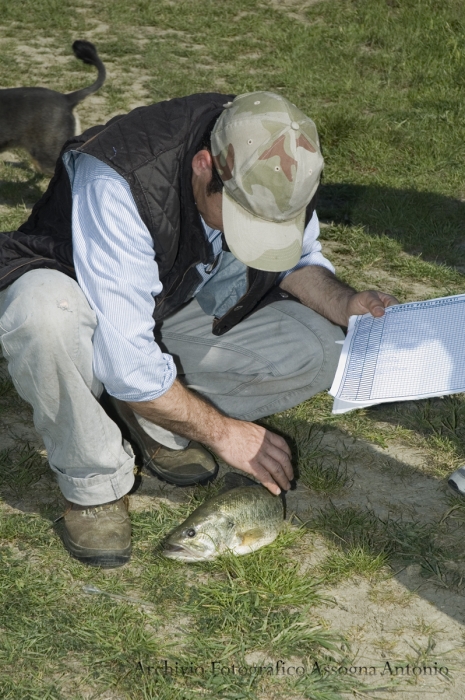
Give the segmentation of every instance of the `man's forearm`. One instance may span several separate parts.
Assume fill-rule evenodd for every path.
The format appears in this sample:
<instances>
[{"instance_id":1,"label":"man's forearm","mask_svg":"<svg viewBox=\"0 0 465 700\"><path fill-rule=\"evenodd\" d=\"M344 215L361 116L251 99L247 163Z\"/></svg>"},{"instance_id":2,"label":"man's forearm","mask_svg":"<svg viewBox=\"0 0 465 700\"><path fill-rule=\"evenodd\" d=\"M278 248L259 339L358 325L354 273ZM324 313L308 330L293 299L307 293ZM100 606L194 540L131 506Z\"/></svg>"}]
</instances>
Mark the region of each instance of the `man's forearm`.
<instances>
[{"instance_id":1,"label":"man's forearm","mask_svg":"<svg viewBox=\"0 0 465 700\"><path fill-rule=\"evenodd\" d=\"M291 455L289 447L283 438L254 423L227 417L197 394L191 391L176 380L170 388L163 396L148 402L128 402L131 408L137 413L152 422L178 434L205 444L227 463L252 475L256 478L273 493L278 494L281 489L287 490L294 475L290 459Z\"/></svg>"},{"instance_id":2,"label":"man's forearm","mask_svg":"<svg viewBox=\"0 0 465 700\"><path fill-rule=\"evenodd\" d=\"M309 265L293 272L286 276L279 286L297 297L302 303L334 323L343 326L347 326L351 315L371 313L375 317L381 317L385 312L385 308L399 303L396 298L388 294L374 290L357 291L340 280L326 268L316 265Z\"/></svg>"},{"instance_id":3,"label":"man's forearm","mask_svg":"<svg viewBox=\"0 0 465 700\"><path fill-rule=\"evenodd\" d=\"M155 400L143 402L127 402L134 411L148 420L174 433L210 446L214 449L215 444L222 439L223 434L227 430L230 419L223 415L213 406L207 402L199 395L187 389L180 381L176 380L168 391L163 395Z\"/></svg>"},{"instance_id":4,"label":"man's forearm","mask_svg":"<svg viewBox=\"0 0 465 700\"><path fill-rule=\"evenodd\" d=\"M347 310L349 299L356 294L356 290L338 279L331 271L324 267L317 265L311 265L295 271L286 276L280 284L281 288L297 297L302 303L326 318L339 325L346 326L348 321Z\"/></svg>"}]
</instances>

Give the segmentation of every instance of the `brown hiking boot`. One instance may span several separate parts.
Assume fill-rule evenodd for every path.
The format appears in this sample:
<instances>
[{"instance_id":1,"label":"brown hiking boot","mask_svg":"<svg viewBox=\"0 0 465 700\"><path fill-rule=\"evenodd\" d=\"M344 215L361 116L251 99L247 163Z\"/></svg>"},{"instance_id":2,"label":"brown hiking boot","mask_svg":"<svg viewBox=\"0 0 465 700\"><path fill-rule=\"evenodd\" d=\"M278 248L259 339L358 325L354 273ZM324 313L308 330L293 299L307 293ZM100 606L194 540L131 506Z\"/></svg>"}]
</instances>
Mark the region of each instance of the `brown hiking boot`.
<instances>
[{"instance_id":1,"label":"brown hiking boot","mask_svg":"<svg viewBox=\"0 0 465 700\"><path fill-rule=\"evenodd\" d=\"M128 512L128 498L126 497L102 505L92 506L83 506L67 502L68 508L63 516L64 527L63 536L64 545L71 555L83 563L104 568L115 568L123 565L129 561L131 552L131 524Z\"/></svg>"},{"instance_id":2,"label":"brown hiking boot","mask_svg":"<svg viewBox=\"0 0 465 700\"><path fill-rule=\"evenodd\" d=\"M149 436L139 424L130 407L126 403L107 395L103 403L109 414L120 427L129 440L134 443L143 460L143 466L149 469L166 482L180 486L186 486L210 481L215 477L218 471L218 466L212 454L198 442L190 441L186 448L178 450L168 448L162 445Z\"/></svg>"}]
</instances>

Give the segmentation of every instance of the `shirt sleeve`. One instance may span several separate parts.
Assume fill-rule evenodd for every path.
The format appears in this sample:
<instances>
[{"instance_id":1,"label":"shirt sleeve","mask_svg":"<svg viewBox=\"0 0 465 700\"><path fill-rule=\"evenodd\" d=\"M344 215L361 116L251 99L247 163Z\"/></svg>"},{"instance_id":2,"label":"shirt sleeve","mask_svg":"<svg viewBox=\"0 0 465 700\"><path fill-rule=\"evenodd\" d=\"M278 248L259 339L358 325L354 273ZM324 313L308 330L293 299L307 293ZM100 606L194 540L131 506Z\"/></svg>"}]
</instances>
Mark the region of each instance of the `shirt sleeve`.
<instances>
[{"instance_id":1,"label":"shirt sleeve","mask_svg":"<svg viewBox=\"0 0 465 700\"><path fill-rule=\"evenodd\" d=\"M291 269L281 274L278 280L278 284L290 273L304 267L312 265L316 265L323 266L335 274L335 268L324 256L321 251L322 247L319 239L320 229L319 220L315 211L304 231L302 253L299 262Z\"/></svg>"},{"instance_id":2,"label":"shirt sleeve","mask_svg":"<svg viewBox=\"0 0 465 700\"><path fill-rule=\"evenodd\" d=\"M151 235L141 219L126 181L111 168L89 156L82 157L82 153L74 162L72 227L75 270L78 281L91 307L95 311L98 323L93 336L93 366L95 375L104 385L109 394L124 401L149 401L162 395L170 388L176 376L176 368L171 355L163 353L154 340L154 297L162 291Z\"/></svg>"}]
</instances>

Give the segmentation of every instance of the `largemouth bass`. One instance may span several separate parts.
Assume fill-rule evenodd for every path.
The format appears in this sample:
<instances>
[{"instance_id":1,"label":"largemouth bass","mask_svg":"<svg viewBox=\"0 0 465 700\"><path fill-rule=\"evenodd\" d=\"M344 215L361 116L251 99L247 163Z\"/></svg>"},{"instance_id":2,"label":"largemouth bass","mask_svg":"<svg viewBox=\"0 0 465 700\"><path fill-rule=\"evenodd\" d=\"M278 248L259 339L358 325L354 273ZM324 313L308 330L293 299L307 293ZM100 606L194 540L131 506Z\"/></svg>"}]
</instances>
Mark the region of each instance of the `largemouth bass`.
<instances>
[{"instance_id":1,"label":"largemouth bass","mask_svg":"<svg viewBox=\"0 0 465 700\"><path fill-rule=\"evenodd\" d=\"M193 511L185 521L169 534L164 544L163 554L167 557L189 562L212 560L222 553L229 551L237 555L248 554L274 541L282 528L284 515L284 504L281 496L273 496L267 489L245 477L231 473L226 476L224 489Z\"/></svg>"}]
</instances>

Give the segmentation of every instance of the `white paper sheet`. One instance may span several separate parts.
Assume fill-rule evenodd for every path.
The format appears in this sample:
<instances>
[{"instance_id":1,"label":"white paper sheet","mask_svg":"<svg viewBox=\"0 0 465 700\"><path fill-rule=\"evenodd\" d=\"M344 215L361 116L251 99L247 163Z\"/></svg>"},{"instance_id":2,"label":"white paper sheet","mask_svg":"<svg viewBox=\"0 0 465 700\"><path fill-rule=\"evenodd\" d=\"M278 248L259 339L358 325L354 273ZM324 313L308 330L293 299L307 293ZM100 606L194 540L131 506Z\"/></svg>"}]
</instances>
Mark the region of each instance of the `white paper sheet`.
<instances>
[{"instance_id":1,"label":"white paper sheet","mask_svg":"<svg viewBox=\"0 0 465 700\"><path fill-rule=\"evenodd\" d=\"M351 317L336 374L329 393L335 397L332 412L337 414L385 402L412 400L461 392L465 392L465 294L419 302L414 302L388 307L383 317L375 318L369 314Z\"/></svg>"}]
</instances>

